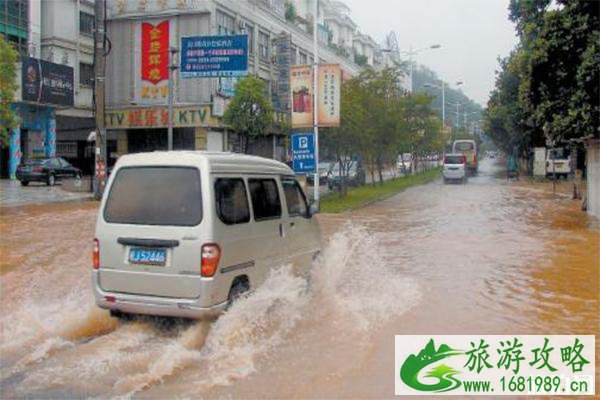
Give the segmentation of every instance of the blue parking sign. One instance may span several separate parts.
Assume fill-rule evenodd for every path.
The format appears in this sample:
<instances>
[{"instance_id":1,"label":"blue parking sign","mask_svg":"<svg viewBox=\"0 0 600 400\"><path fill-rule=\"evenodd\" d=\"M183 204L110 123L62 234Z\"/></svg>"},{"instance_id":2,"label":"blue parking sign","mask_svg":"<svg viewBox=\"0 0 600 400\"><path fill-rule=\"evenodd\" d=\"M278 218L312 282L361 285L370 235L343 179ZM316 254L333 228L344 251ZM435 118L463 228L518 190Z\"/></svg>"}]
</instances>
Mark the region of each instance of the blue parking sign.
<instances>
[{"instance_id":1,"label":"blue parking sign","mask_svg":"<svg viewBox=\"0 0 600 400\"><path fill-rule=\"evenodd\" d=\"M306 174L315 173L316 169L314 133L301 133L292 135L292 151L293 169L296 174Z\"/></svg>"}]
</instances>

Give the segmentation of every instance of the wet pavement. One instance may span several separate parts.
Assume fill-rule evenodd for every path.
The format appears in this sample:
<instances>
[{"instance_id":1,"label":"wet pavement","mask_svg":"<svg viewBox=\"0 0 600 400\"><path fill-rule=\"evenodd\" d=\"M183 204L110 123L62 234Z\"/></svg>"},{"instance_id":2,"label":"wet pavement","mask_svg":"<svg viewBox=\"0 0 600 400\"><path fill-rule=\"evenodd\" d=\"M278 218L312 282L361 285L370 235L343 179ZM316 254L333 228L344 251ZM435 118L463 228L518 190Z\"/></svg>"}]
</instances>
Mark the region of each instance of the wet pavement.
<instances>
[{"instance_id":1,"label":"wet pavement","mask_svg":"<svg viewBox=\"0 0 600 400\"><path fill-rule=\"evenodd\" d=\"M147 320L119 324L94 306L90 286L90 253L97 207L94 202L18 207L0 218L2 260L0 390L3 397L99 397L184 398L392 398L394 391L394 334L598 334L600 330L600 236L599 224L578 210L579 203L520 183L505 182L499 169L487 161L467 185L443 185L440 181L407 190L398 195L349 214L318 216L327 240L322 258L314 265L311 285L282 268L249 298L242 300L218 320L166 326ZM600 347L596 344L596 362L598 366Z\"/></svg>"},{"instance_id":2,"label":"wet pavement","mask_svg":"<svg viewBox=\"0 0 600 400\"><path fill-rule=\"evenodd\" d=\"M91 199L94 196L90 193L85 193L69 192L62 189L62 182L58 182L54 187L47 186L45 183L31 182L27 187L21 186L20 181L14 180L2 179L0 182L0 207L6 207L19 206L31 204L40 204Z\"/></svg>"}]
</instances>

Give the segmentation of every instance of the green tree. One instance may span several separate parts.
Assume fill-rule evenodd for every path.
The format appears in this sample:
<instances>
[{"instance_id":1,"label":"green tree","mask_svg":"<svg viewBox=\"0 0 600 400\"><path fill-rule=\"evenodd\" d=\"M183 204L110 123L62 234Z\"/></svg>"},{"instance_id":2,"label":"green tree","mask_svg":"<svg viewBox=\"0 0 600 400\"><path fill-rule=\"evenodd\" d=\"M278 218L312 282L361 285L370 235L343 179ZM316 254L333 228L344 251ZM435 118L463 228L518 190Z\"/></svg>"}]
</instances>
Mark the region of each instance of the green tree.
<instances>
[{"instance_id":1,"label":"green tree","mask_svg":"<svg viewBox=\"0 0 600 400\"><path fill-rule=\"evenodd\" d=\"M257 77L253 75L249 75L239 81L236 87L236 93L228 107L224 115L224 122L233 130L243 138L243 147L244 153L247 153L250 139L254 138L260 135L266 135L269 128L273 125L274 119L274 112L271 103L268 98L265 84Z\"/></svg>"},{"instance_id":2,"label":"green tree","mask_svg":"<svg viewBox=\"0 0 600 400\"><path fill-rule=\"evenodd\" d=\"M8 143L10 130L20 125L18 117L11 107L11 104L14 100L15 91L17 90L17 84L16 80L18 55L17 51L8 43L4 39L0 34L0 147L5 147Z\"/></svg>"}]
</instances>

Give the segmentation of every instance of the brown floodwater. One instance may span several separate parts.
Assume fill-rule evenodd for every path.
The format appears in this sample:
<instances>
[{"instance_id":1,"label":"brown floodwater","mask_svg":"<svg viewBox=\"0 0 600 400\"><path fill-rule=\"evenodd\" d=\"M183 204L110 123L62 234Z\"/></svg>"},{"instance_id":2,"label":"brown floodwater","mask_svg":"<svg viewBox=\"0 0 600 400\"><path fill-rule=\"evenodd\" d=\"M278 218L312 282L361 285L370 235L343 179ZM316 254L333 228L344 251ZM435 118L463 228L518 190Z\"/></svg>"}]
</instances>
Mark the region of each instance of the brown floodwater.
<instances>
[{"instance_id":1,"label":"brown floodwater","mask_svg":"<svg viewBox=\"0 0 600 400\"><path fill-rule=\"evenodd\" d=\"M471 178L467 185L443 185L440 181L407 190L396 196L351 213L319 216L325 239L323 255L314 265L310 282L293 276L285 266L276 270L263 286L215 321L168 324L163 320L146 319L120 324L94 306L90 285L91 244L97 210L97 203L75 203L0 209L0 331L0 397L54 398L59 397L222 398L371 398L394 397L394 334L600 334L600 231L598 223L578 210L578 203L526 183L507 183L494 165L485 162L479 176ZM596 343L596 364L600 358L600 342Z\"/></svg>"}]
</instances>

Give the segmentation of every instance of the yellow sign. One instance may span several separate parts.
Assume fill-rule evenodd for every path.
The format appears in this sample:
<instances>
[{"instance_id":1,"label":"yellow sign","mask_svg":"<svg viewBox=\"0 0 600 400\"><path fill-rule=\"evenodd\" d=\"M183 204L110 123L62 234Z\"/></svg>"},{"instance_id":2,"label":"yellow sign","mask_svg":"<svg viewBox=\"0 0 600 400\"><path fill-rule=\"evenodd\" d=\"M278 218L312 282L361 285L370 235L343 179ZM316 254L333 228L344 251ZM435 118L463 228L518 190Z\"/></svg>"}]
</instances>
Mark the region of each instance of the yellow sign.
<instances>
[{"instance_id":1,"label":"yellow sign","mask_svg":"<svg viewBox=\"0 0 600 400\"><path fill-rule=\"evenodd\" d=\"M130 109L108 110L105 113L105 125L106 129L122 129L145 128L166 128L168 125L168 109L165 107L150 107L148 108L136 108ZM178 107L173 108L173 127L212 127L221 126L220 119L216 118L211 115L211 105L204 105L202 106Z\"/></svg>"},{"instance_id":2,"label":"yellow sign","mask_svg":"<svg viewBox=\"0 0 600 400\"><path fill-rule=\"evenodd\" d=\"M330 127L340 126L340 111L341 81L342 73L339 64L319 64L318 69L318 122L319 126Z\"/></svg>"}]
</instances>

